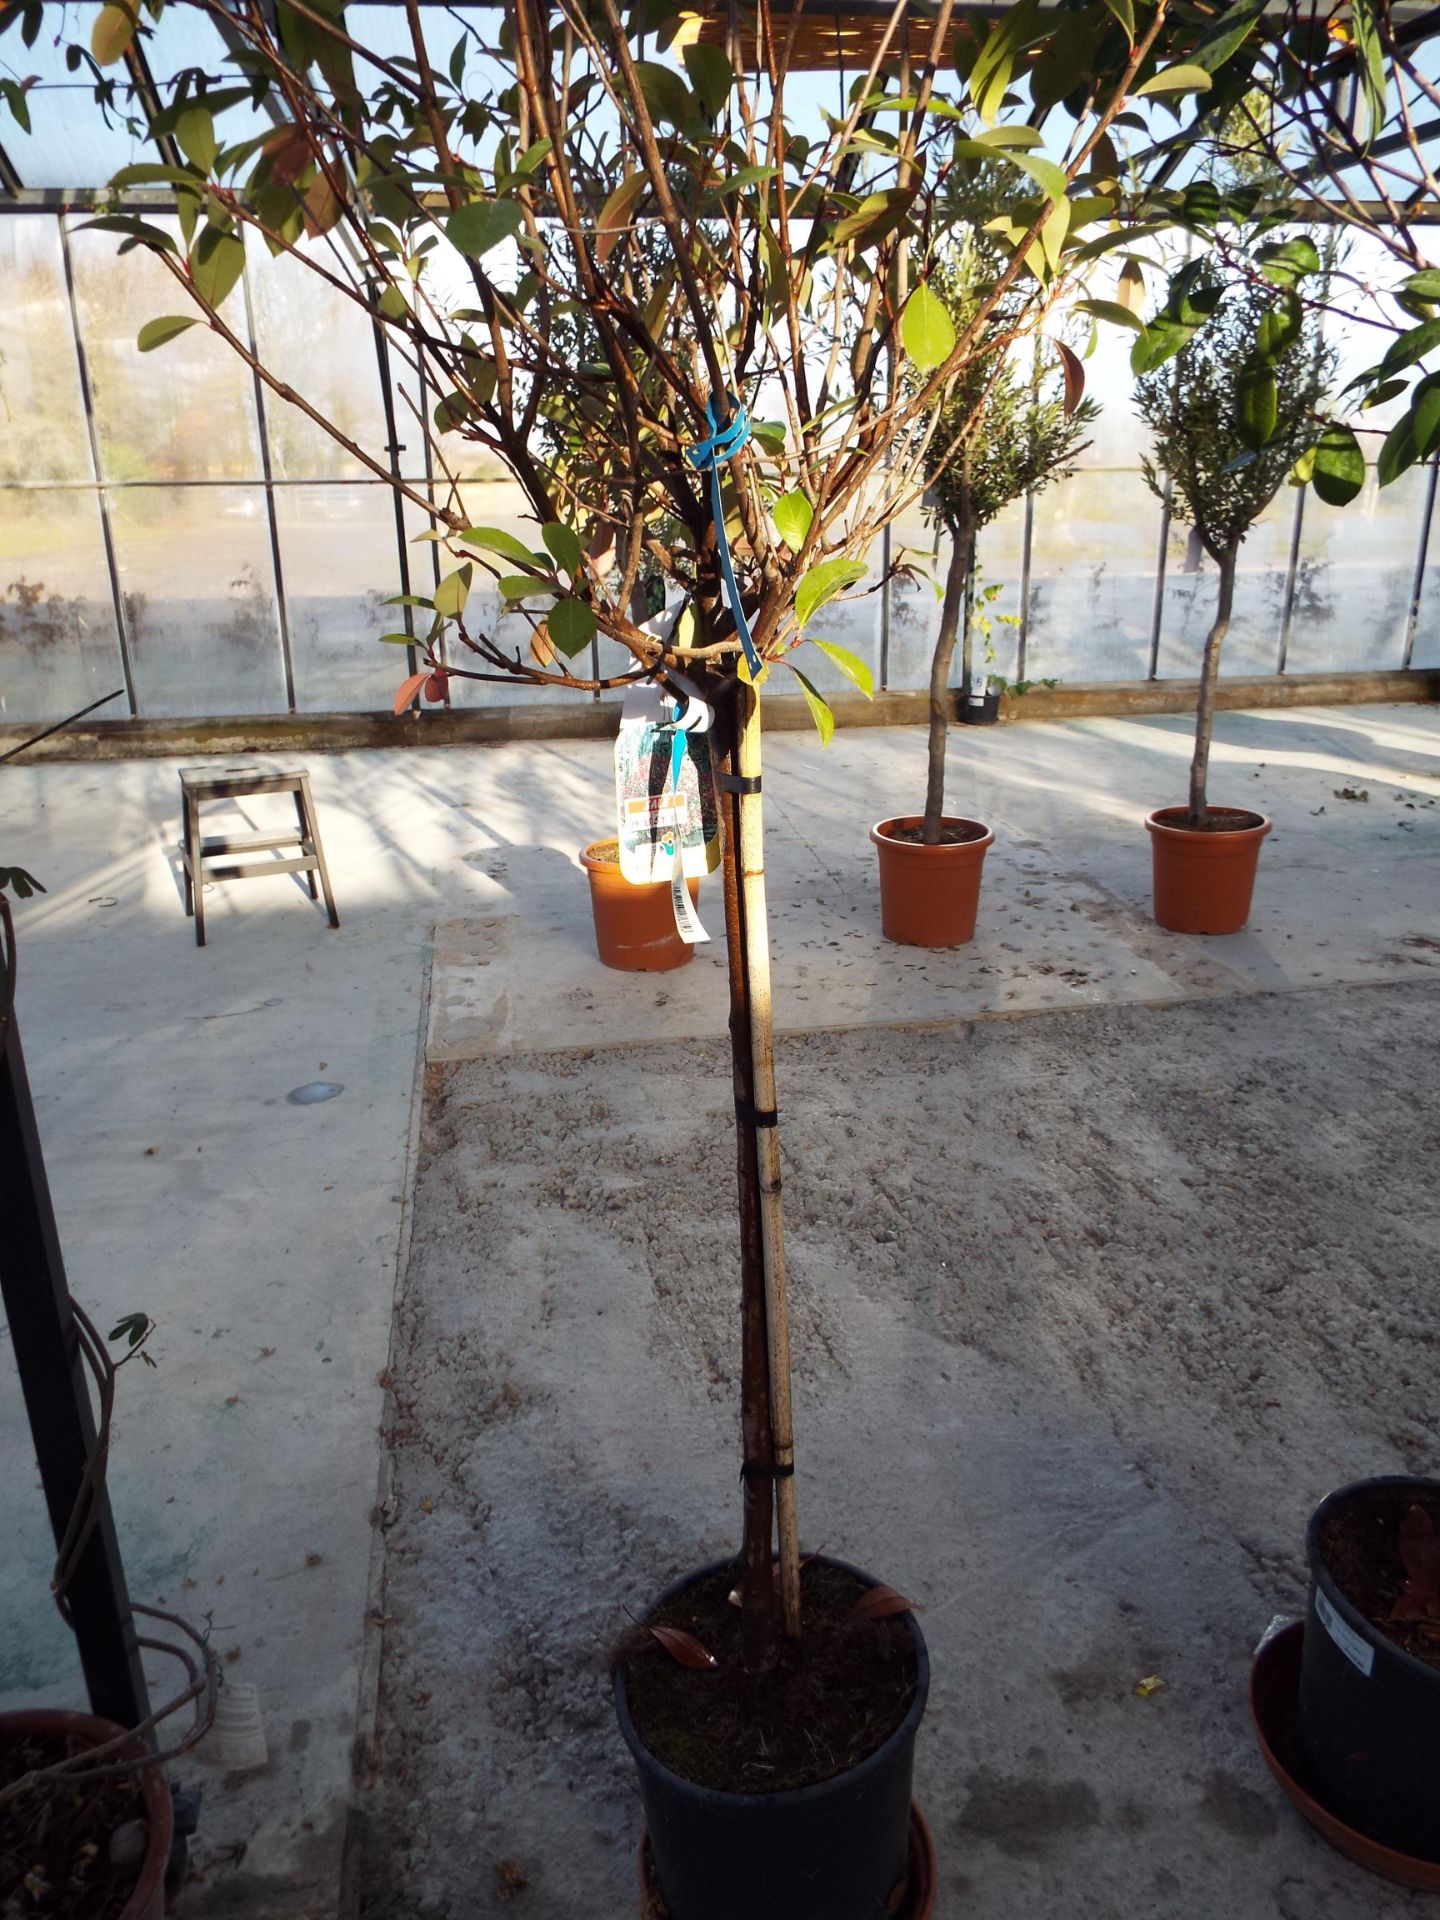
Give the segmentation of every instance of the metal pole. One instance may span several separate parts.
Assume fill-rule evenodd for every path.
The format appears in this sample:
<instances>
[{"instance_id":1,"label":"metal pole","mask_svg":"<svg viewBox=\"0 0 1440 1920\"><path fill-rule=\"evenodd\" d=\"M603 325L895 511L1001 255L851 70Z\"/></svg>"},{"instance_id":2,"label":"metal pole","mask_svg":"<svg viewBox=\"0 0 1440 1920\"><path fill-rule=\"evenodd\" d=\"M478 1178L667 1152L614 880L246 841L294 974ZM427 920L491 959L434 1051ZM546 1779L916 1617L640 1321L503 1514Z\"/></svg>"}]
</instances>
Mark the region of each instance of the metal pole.
<instances>
[{"instance_id":1,"label":"metal pole","mask_svg":"<svg viewBox=\"0 0 1440 1920\"><path fill-rule=\"evenodd\" d=\"M58 1546L68 1523L97 1437L86 1375L76 1338L70 1298L17 1024L12 1013L0 1044L0 1188L5 1194L4 1232L0 1234L0 1286L51 1523ZM66 1589L76 1640L93 1713L130 1727L149 1717L150 1706L108 1494L102 1486L98 1498L98 1519Z\"/></svg>"},{"instance_id":2,"label":"metal pole","mask_svg":"<svg viewBox=\"0 0 1440 1920\"><path fill-rule=\"evenodd\" d=\"M1409 670L1412 666L1427 559L1429 537L1432 529L1437 487L1437 474L1440 470L1440 464L1432 461L1429 465L1427 487L1422 519L1418 551L1407 620L1402 670Z\"/></svg>"},{"instance_id":3,"label":"metal pole","mask_svg":"<svg viewBox=\"0 0 1440 1920\"><path fill-rule=\"evenodd\" d=\"M138 708L124 604L100 451L100 445L87 358L82 339L71 248L66 220L62 214L57 223L83 403L96 487L97 502L112 597L125 689L131 717L137 716Z\"/></svg>"},{"instance_id":4,"label":"metal pole","mask_svg":"<svg viewBox=\"0 0 1440 1920\"><path fill-rule=\"evenodd\" d=\"M265 399L265 388L258 371L252 370L252 377L270 543L287 708L292 713L297 710L292 648L285 588ZM249 350L258 363L259 354L254 305L247 261L241 275Z\"/></svg>"},{"instance_id":5,"label":"metal pole","mask_svg":"<svg viewBox=\"0 0 1440 1920\"><path fill-rule=\"evenodd\" d=\"M1277 676L1286 673L1289 637L1291 630L1306 498L1309 488L1305 486L1296 489L1296 504L1292 527L1288 566L1276 667Z\"/></svg>"},{"instance_id":6,"label":"metal pole","mask_svg":"<svg viewBox=\"0 0 1440 1920\"><path fill-rule=\"evenodd\" d=\"M1023 681L1027 676L1031 568L1034 525L1034 493L1027 491L1024 500L1020 593L1020 623L1017 642L1016 679Z\"/></svg>"},{"instance_id":7,"label":"metal pole","mask_svg":"<svg viewBox=\"0 0 1440 1920\"><path fill-rule=\"evenodd\" d=\"M1153 599L1150 653L1147 678L1154 681L1158 676L1159 651L1161 640L1169 531L1171 524L1171 484L1167 475L1163 491L1160 528L1157 550L1155 587Z\"/></svg>"},{"instance_id":8,"label":"metal pole","mask_svg":"<svg viewBox=\"0 0 1440 1920\"><path fill-rule=\"evenodd\" d=\"M395 408L388 346L383 325L378 318L371 317L376 350L387 435L386 447L392 476L397 480L401 477L400 453L405 449L398 441ZM403 496L397 488L392 490L399 575L402 593L409 595L412 591L405 525ZM403 609L405 631L414 637L413 609L407 605ZM406 648L408 671L413 674L416 670L416 652L413 644Z\"/></svg>"}]
</instances>

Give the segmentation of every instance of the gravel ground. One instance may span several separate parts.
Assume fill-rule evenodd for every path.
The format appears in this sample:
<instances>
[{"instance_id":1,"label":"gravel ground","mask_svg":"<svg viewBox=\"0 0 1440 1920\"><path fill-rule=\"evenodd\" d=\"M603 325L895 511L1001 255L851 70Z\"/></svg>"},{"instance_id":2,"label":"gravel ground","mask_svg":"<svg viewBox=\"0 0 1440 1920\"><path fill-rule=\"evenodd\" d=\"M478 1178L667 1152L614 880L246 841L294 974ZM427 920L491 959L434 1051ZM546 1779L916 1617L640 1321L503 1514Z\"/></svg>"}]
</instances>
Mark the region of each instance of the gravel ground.
<instances>
[{"instance_id":1,"label":"gravel ground","mask_svg":"<svg viewBox=\"0 0 1440 1920\"><path fill-rule=\"evenodd\" d=\"M1377 1471L1440 1471L1433 1280L1440 1248L1439 980L789 1038L779 1060L793 1284L802 1539L854 1559L921 1599L937 1677L919 1747L917 1788L941 1850L940 1920L1059 1914L1085 1920L1397 1920L1427 1905L1348 1866L1289 1813L1253 1750L1243 1692L1251 1649L1273 1615L1299 1609L1307 1513L1332 1484ZM531 1913L546 1920L619 1920L633 1912L637 1804L609 1707L605 1655L626 1616L677 1571L732 1548L738 1525L733 1179L726 1062L711 1042L516 1055L429 1068L413 1242L394 1351L381 1708L362 1825L365 1920Z\"/></svg>"}]
</instances>

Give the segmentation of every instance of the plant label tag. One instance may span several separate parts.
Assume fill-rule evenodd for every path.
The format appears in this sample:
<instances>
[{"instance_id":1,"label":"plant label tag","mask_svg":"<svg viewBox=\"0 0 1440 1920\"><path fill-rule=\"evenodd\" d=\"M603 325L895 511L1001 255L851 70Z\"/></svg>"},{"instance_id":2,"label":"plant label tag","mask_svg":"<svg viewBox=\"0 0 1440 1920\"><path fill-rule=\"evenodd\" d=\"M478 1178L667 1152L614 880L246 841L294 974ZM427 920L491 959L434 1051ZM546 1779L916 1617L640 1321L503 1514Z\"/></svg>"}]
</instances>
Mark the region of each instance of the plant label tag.
<instances>
[{"instance_id":1,"label":"plant label tag","mask_svg":"<svg viewBox=\"0 0 1440 1920\"><path fill-rule=\"evenodd\" d=\"M676 724L683 712L663 687L649 682L627 690L615 752L617 821L620 869L625 879L635 884L671 883L678 876L698 877L715 869L720 859L719 826L708 734L702 730L688 731ZM683 910L677 904L676 923L684 938ZM702 928L694 938L706 939Z\"/></svg>"},{"instance_id":2,"label":"plant label tag","mask_svg":"<svg viewBox=\"0 0 1440 1920\"><path fill-rule=\"evenodd\" d=\"M1323 1592L1317 1587L1315 1593L1315 1601L1317 1616L1334 1643L1359 1671L1367 1677L1371 1677L1374 1661L1374 1648L1339 1616Z\"/></svg>"}]
</instances>

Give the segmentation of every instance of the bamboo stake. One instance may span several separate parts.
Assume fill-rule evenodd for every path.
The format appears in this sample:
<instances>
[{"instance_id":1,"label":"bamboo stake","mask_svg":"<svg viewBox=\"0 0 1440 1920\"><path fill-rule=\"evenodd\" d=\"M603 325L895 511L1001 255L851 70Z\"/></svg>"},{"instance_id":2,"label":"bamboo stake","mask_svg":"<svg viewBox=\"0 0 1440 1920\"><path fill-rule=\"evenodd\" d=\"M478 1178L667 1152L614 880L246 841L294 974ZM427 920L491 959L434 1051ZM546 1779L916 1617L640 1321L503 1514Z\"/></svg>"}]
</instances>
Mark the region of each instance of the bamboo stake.
<instances>
[{"instance_id":1,"label":"bamboo stake","mask_svg":"<svg viewBox=\"0 0 1440 1920\"><path fill-rule=\"evenodd\" d=\"M800 1624L798 1519L795 1494L788 1300L786 1281L778 1126L758 1129L761 1220L765 1270L774 1457L777 1469L793 1471L776 1480L776 1509L783 1626L788 1637L799 1637ZM762 799L759 790L743 792L739 798L741 880L744 906L755 1107L762 1113L776 1112L773 1022L763 844ZM758 695L750 684L741 680L737 687L738 772L743 780L759 783L761 773L761 726Z\"/></svg>"}]
</instances>

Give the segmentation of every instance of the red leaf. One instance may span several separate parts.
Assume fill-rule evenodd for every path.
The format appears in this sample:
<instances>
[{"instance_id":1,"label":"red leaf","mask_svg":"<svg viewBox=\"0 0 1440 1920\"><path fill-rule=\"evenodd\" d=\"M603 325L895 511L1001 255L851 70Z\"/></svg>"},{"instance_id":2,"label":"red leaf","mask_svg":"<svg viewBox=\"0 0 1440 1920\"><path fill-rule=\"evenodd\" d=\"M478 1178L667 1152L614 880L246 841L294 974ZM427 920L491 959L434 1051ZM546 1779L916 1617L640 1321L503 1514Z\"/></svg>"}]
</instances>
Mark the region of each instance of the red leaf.
<instances>
[{"instance_id":1,"label":"red leaf","mask_svg":"<svg viewBox=\"0 0 1440 1920\"><path fill-rule=\"evenodd\" d=\"M1085 372L1082 362L1070 347L1061 341L1054 341L1061 359L1064 381L1064 397L1063 410L1066 417L1073 414L1079 405L1085 391Z\"/></svg>"},{"instance_id":2,"label":"red leaf","mask_svg":"<svg viewBox=\"0 0 1440 1920\"><path fill-rule=\"evenodd\" d=\"M648 1630L679 1664L689 1669L700 1671L716 1669L717 1661L694 1636L683 1630L664 1627L650 1626Z\"/></svg>"},{"instance_id":3,"label":"red leaf","mask_svg":"<svg viewBox=\"0 0 1440 1920\"><path fill-rule=\"evenodd\" d=\"M428 670L409 675L404 681L398 691L394 703L394 712L397 716L401 714L411 705L420 689L430 676Z\"/></svg>"},{"instance_id":4,"label":"red leaf","mask_svg":"<svg viewBox=\"0 0 1440 1920\"><path fill-rule=\"evenodd\" d=\"M882 1585L870 1589L856 1602L852 1612L861 1619L876 1620L916 1610L915 1603L893 1587Z\"/></svg>"},{"instance_id":5,"label":"red leaf","mask_svg":"<svg viewBox=\"0 0 1440 1920\"><path fill-rule=\"evenodd\" d=\"M425 699L432 703L440 703L445 700L448 689L448 674L442 669L437 669L429 675L425 682L423 691Z\"/></svg>"}]
</instances>

